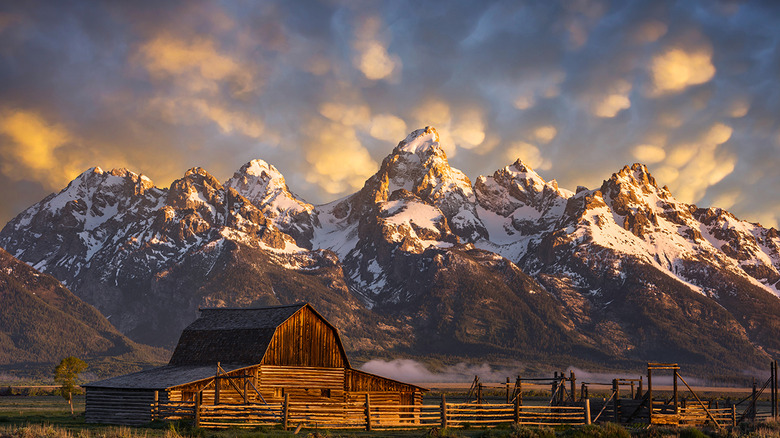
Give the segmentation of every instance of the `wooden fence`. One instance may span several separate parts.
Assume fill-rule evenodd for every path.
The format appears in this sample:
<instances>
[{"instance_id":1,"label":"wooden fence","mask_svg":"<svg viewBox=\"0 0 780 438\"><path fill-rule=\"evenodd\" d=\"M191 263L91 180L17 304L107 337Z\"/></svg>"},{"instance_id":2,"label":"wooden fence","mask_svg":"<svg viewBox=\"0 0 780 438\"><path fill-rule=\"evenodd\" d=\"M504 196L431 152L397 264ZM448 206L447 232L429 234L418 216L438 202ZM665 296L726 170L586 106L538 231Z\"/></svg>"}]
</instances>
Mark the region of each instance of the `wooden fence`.
<instances>
[{"instance_id":1,"label":"wooden fence","mask_svg":"<svg viewBox=\"0 0 780 438\"><path fill-rule=\"evenodd\" d=\"M589 401L580 406L521 406L517 403L503 404L447 403L444 399L439 405L406 405L372 404L369 399L361 403L325 403L293 402L287 397L283 404L209 405L196 405L192 402L173 402L161 401L152 406L153 418L167 420L191 418L198 426L212 428L247 427L281 425L285 429L298 426L340 429L355 429L378 430L393 428L452 427L497 425L504 423L512 423L537 426L576 425L590 424Z\"/></svg>"}]
</instances>

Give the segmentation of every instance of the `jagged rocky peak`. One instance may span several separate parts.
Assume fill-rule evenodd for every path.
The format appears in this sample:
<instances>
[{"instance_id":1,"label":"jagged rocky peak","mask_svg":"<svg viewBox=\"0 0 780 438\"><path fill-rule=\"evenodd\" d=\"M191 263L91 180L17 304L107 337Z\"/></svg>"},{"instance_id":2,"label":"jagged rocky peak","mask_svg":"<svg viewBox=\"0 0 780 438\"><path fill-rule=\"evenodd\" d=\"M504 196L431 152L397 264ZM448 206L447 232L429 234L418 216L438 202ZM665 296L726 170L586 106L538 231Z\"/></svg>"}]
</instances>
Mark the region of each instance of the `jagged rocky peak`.
<instances>
[{"instance_id":1,"label":"jagged rocky peak","mask_svg":"<svg viewBox=\"0 0 780 438\"><path fill-rule=\"evenodd\" d=\"M302 200L290 191L281 172L272 165L260 159L255 159L245 164L225 183L225 187L234 190L263 212L265 216L272 219L276 227L293 237L300 247L311 248L311 241L314 235L314 226L316 222L314 206Z\"/></svg>"},{"instance_id":2,"label":"jagged rocky peak","mask_svg":"<svg viewBox=\"0 0 780 438\"><path fill-rule=\"evenodd\" d=\"M387 201L393 193L399 190L405 190L414 194L424 202L439 208L447 218L454 233L466 240L473 241L480 237L486 237L487 233L476 212L476 201L470 181L463 172L450 167L446 155L439 142L439 136L434 127L428 127L411 132L384 160L379 171L367 181L357 198L360 202L378 205ZM353 209L352 214L359 214L363 209Z\"/></svg>"},{"instance_id":3,"label":"jagged rocky peak","mask_svg":"<svg viewBox=\"0 0 780 438\"><path fill-rule=\"evenodd\" d=\"M491 211L505 217L510 215L518 208L527 205L541 212L548 208L553 201L566 199L572 195L569 191L559 189L557 181L553 180L546 182L529 166L518 158L513 164L498 170L491 176L479 176L475 182L474 189L480 205L487 210Z\"/></svg>"},{"instance_id":4,"label":"jagged rocky peak","mask_svg":"<svg viewBox=\"0 0 780 438\"><path fill-rule=\"evenodd\" d=\"M203 217L212 223L216 222L218 219L217 209L223 201L224 195L224 189L221 183L204 169L200 167L195 167L186 171L184 177L173 182L168 193L166 205L176 209L194 209Z\"/></svg>"},{"instance_id":5,"label":"jagged rocky peak","mask_svg":"<svg viewBox=\"0 0 780 438\"><path fill-rule=\"evenodd\" d=\"M225 187L231 187L259 208L266 210L266 214L272 217L287 211L295 213L312 210L313 206L300 199L290 191L282 174L277 168L261 159L255 159L245 164L225 183Z\"/></svg>"},{"instance_id":6,"label":"jagged rocky peak","mask_svg":"<svg viewBox=\"0 0 780 438\"><path fill-rule=\"evenodd\" d=\"M640 163L636 163L631 166L625 165L619 172L615 173L607 180L602 185L601 190L607 195L612 195L620 191L629 192L635 192L636 196L655 195L665 199L671 196L667 188L660 188L646 166Z\"/></svg>"}]
</instances>

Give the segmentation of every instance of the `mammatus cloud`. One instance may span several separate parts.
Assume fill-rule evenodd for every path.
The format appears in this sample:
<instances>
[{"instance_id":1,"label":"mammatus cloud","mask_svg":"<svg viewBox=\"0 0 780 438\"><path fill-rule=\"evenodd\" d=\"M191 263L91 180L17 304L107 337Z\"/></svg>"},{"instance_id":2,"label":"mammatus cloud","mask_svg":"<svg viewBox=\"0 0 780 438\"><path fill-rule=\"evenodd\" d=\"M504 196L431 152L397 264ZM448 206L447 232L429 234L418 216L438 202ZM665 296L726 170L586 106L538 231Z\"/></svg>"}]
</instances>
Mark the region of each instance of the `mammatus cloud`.
<instances>
[{"instance_id":1,"label":"mammatus cloud","mask_svg":"<svg viewBox=\"0 0 780 438\"><path fill-rule=\"evenodd\" d=\"M736 155L727 149L721 146L729 140L733 131L731 127L718 122L702 133L695 142L679 144L672 148L661 163L661 167L654 172L661 184L668 185L675 197L685 202L694 203L703 197L709 187L713 186L734 171L737 161Z\"/></svg>"},{"instance_id":2,"label":"mammatus cloud","mask_svg":"<svg viewBox=\"0 0 780 438\"><path fill-rule=\"evenodd\" d=\"M378 114L372 118L370 130L370 135L375 138L389 142L394 144L405 138L408 133L408 129L406 123L402 119L391 114Z\"/></svg>"},{"instance_id":3,"label":"mammatus cloud","mask_svg":"<svg viewBox=\"0 0 780 438\"><path fill-rule=\"evenodd\" d=\"M137 59L156 81L161 83L161 91L148 101L147 109L158 112L169 124L194 125L209 121L215 124L225 134L237 133L258 140L264 132L264 124L261 118L234 104L231 99L242 99L258 89L259 82L252 66L217 50L216 43L208 37L196 37L186 40L162 33L146 43L138 50Z\"/></svg>"},{"instance_id":4,"label":"mammatus cloud","mask_svg":"<svg viewBox=\"0 0 780 438\"><path fill-rule=\"evenodd\" d=\"M381 20L377 17L370 17L358 25L353 46L356 53L353 61L356 68L361 71L367 79L374 80L389 79L394 73L399 74L402 64L401 60L397 55L393 55L388 52L386 44L378 38L382 25Z\"/></svg>"},{"instance_id":5,"label":"mammatus cloud","mask_svg":"<svg viewBox=\"0 0 780 438\"><path fill-rule=\"evenodd\" d=\"M485 130L485 123L479 111L474 109L463 111L452 128L452 137L457 146L466 149L472 149L482 144L486 137Z\"/></svg>"},{"instance_id":6,"label":"mammatus cloud","mask_svg":"<svg viewBox=\"0 0 780 438\"><path fill-rule=\"evenodd\" d=\"M597 97L592 104L592 111L596 116L604 118L610 118L614 117L621 111L631 107L631 102L629 96L632 87L630 83L624 80L618 80L610 86L610 88L606 94Z\"/></svg>"},{"instance_id":7,"label":"mammatus cloud","mask_svg":"<svg viewBox=\"0 0 780 438\"><path fill-rule=\"evenodd\" d=\"M535 129L533 133L534 138L541 143L546 144L553 140L557 134L557 130L555 126L551 125L544 125Z\"/></svg>"},{"instance_id":8,"label":"mammatus cloud","mask_svg":"<svg viewBox=\"0 0 780 438\"><path fill-rule=\"evenodd\" d=\"M664 148L658 146L647 144L642 144L635 147L632 152L634 157L639 161L645 164L654 164L663 161L666 156Z\"/></svg>"},{"instance_id":9,"label":"mammatus cloud","mask_svg":"<svg viewBox=\"0 0 780 438\"><path fill-rule=\"evenodd\" d=\"M333 194L337 194L355 191L362 187L366 180L378 170L378 163L372 159L370 155L358 138L354 128L337 123L317 121L313 121L308 127L311 137L307 140L305 160L309 163L310 168L306 175L307 182L317 185L327 192Z\"/></svg>"},{"instance_id":10,"label":"mammatus cloud","mask_svg":"<svg viewBox=\"0 0 780 438\"><path fill-rule=\"evenodd\" d=\"M690 50L679 48L672 48L654 57L651 64L651 70L654 88L652 94L657 95L672 94L681 92L688 87L705 83L709 81L714 77L716 70L712 62L712 54L710 50L705 48Z\"/></svg>"},{"instance_id":11,"label":"mammatus cloud","mask_svg":"<svg viewBox=\"0 0 780 438\"><path fill-rule=\"evenodd\" d=\"M187 41L168 35L160 35L143 45L139 54L146 69L153 75L159 77L172 77L178 79L177 84L194 92L204 91L214 93L218 91L222 81L228 80L231 86L231 92L237 96L251 91L257 86L250 68L233 58L218 51L213 40L207 37L199 36Z\"/></svg>"},{"instance_id":12,"label":"mammatus cloud","mask_svg":"<svg viewBox=\"0 0 780 438\"><path fill-rule=\"evenodd\" d=\"M778 192L761 188L779 186L778 70L780 63L780 10L768 2L658 1L607 2L603 0L531 2L285 2L274 0L253 3L209 2L104 2L97 6L74 0L67 2L5 2L0 17L0 107L23 110L39 118L49 151L61 164L51 171L35 170L34 160L12 152L25 142L9 122L2 122L0 177L15 185L14 196L0 193L0 204L15 211L0 213L4 220L40 200L44 185L53 191L63 186L60 169L125 166L164 185L191 166L201 165L222 180L253 157L265 159L284 171L288 183L310 202L323 203L351 193L409 131L429 125L436 127L451 164L473 178L490 173L520 158L566 188L597 186L605 176L634 160L648 163L659 182L680 189L673 194L701 205L733 204L732 212L741 218L777 226ZM720 123L732 130L727 142L705 135ZM15 168L26 170L27 183L9 179Z\"/></svg>"}]
</instances>

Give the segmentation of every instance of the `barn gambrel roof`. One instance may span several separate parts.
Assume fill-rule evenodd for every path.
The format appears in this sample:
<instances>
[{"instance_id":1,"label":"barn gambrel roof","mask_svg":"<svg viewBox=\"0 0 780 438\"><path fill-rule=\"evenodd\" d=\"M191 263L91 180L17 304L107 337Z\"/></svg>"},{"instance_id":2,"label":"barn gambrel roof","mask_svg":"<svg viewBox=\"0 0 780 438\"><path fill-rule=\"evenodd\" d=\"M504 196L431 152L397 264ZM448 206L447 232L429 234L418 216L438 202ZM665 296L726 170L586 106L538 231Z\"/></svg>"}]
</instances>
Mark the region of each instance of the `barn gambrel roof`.
<instances>
[{"instance_id":1,"label":"barn gambrel roof","mask_svg":"<svg viewBox=\"0 0 780 438\"><path fill-rule=\"evenodd\" d=\"M170 360L168 365L204 365L218 362L250 365L262 363L264 356L278 327L306 307L323 321L335 334L339 350L348 369L349 367L348 359L337 330L308 303L299 303L291 305L257 308L211 308L201 309L201 316L185 329Z\"/></svg>"}]
</instances>

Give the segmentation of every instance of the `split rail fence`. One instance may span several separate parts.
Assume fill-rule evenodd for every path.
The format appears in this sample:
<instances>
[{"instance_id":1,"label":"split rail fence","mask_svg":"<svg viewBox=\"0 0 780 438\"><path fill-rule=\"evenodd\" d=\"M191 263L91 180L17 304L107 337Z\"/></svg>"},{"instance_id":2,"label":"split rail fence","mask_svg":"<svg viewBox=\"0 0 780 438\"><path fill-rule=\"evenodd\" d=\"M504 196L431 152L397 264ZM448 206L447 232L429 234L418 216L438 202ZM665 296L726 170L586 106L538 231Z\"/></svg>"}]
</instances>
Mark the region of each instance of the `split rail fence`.
<instances>
[{"instance_id":1,"label":"split rail fence","mask_svg":"<svg viewBox=\"0 0 780 438\"><path fill-rule=\"evenodd\" d=\"M213 428L248 427L281 425L285 429L300 426L316 428L383 430L391 428L458 427L512 423L535 426L580 425L590 424L590 412L588 400L580 406L522 406L517 402L510 404L447 403L444 397L439 405L388 405L372 404L368 396L363 403L324 403L294 402L287 397L283 404L212 405L197 405L193 402L159 402L152 406L154 419L171 420L187 418L194 419L197 426Z\"/></svg>"}]
</instances>

